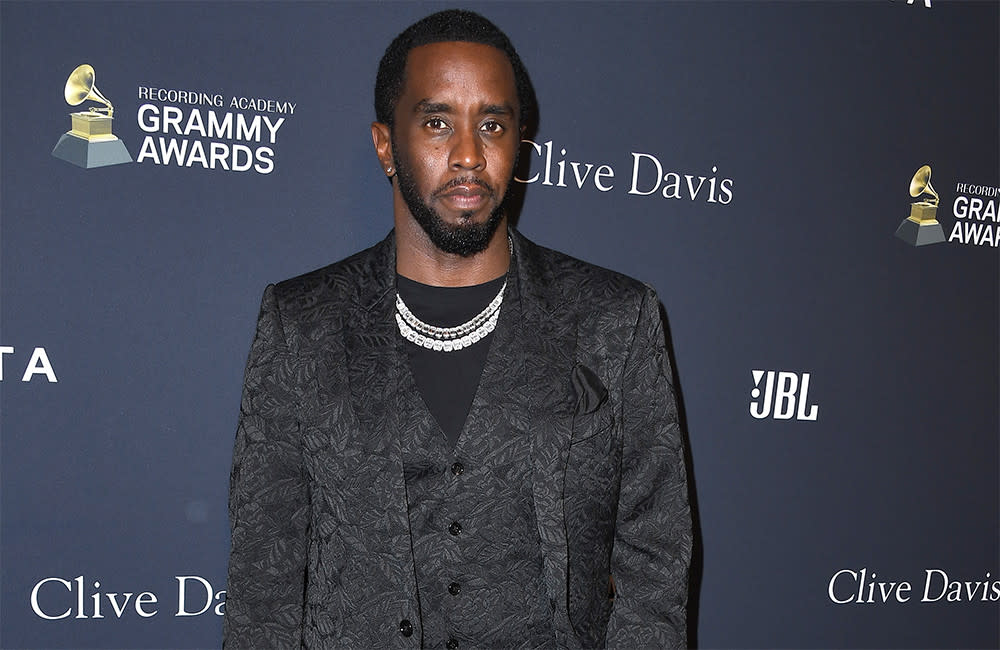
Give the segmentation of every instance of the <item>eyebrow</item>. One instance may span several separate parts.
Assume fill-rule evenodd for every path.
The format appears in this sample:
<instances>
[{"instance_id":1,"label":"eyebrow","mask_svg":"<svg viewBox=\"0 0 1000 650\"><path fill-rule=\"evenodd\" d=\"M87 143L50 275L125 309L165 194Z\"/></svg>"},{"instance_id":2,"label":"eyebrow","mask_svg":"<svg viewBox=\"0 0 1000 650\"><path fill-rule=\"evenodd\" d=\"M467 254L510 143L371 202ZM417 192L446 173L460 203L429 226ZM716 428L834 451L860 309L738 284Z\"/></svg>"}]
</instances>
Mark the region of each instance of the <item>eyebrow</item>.
<instances>
[{"instance_id":1,"label":"eyebrow","mask_svg":"<svg viewBox=\"0 0 1000 650\"><path fill-rule=\"evenodd\" d=\"M428 99L423 99L416 104L414 108L414 113L428 114L433 113L450 113L454 111L450 104L437 102L433 102ZM507 116L508 115L513 115L513 108L508 104L486 104L481 110L482 114Z\"/></svg>"},{"instance_id":2,"label":"eyebrow","mask_svg":"<svg viewBox=\"0 0 1000 650\"><path fill-rule=\"evenodd\" d=\"M498 115L513 115L513 109L510 105L505 103L506 104L494 104L486 105L483 109L483 114Z\"/></svg>"},{"instance_id":3,"label":"eyebrow","mask_svg":"<svg viewBox=\"0 0 1000 650\"><path fill-rule=\"evenodd\" d=\"M449 104L432 102L427 99L423 99L414 106L414 113L421 113L425 114L434 113L449 113L453 110Z\"/></svg>"}]
</instances>

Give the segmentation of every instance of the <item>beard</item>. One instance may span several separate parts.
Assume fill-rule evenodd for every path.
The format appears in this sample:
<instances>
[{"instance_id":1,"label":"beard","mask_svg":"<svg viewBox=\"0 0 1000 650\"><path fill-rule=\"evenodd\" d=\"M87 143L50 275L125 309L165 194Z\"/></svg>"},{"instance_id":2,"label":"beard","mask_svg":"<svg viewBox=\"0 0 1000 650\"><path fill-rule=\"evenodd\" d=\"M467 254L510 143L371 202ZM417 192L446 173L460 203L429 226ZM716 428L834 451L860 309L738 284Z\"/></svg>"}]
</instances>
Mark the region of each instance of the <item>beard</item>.
<instances>
[{"instance_id":1,"label":"beard","mask_svg":"<svg viewBox=\"0 0 1000 650\"><path fill-rule=\"evenodd\" d=\"M421 198L407 160L401 151L399 156L393 155L401 194L411 214L424 231L436 248L446 253L467 257L480 253L487 248L498 228L505 214L505 195L497 204L485 222L477 223L471 221L472 212L462 213L460 224L450 225L432 208ZM496 190L478 178L456 178L436 190L433 194L441 193L460 184L474 184L486 191L490 198L496 199Z\"/></svg>"}]
</instances>

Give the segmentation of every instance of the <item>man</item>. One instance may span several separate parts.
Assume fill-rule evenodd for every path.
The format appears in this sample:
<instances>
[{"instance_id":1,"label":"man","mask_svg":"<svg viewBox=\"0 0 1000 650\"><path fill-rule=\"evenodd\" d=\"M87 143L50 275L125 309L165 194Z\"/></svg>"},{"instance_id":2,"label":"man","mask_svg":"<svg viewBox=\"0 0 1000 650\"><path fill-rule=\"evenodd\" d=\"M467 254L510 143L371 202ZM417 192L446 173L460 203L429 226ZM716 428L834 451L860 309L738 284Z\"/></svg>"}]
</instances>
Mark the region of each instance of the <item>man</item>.
<instances>
[{"instance_id":1,"label":"man","mask_svg":"<svg viewBox=\"0 0 1000 650\"><path fill-rule=\"evenodd\" d=\"M533 95L524 67L506 36L488 20L466 11L446 11L425 18L404 31L388 48L379 68L372 133L376 154L392 186L394 230L382 243L338 263L267 288L248 364L232 472L230 511L232 538L225 633L227 647L486 647L683 647L691 533L682 445L656 295L641 283L534 245L509 227L505 203Z\"/></svg>"}]
</instances>

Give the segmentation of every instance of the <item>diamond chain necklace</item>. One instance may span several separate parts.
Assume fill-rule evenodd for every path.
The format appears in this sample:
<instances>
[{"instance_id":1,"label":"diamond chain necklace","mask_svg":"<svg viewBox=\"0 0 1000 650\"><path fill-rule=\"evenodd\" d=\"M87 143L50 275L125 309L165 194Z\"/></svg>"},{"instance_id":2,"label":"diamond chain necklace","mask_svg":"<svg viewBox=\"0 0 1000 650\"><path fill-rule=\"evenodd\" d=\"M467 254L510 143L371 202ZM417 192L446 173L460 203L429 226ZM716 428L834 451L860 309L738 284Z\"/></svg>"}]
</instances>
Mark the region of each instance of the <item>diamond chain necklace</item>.
<instances>
[{"instance_id":1,"label":"diamond chain necklace","mask_svg":"<svg viewBox=\"0 0 1000 650\"><path fill-rule=\"evenodd\" d=\"M498 293L485 309L466 322L453 327L439 327L430 325L417 318L408 308L397 290L396 297L396 311L395 318L401 335L409 341L429 350L447 352L461 350L478 342L494 331L498 321L503 298L507 283L506 278ZM509 255L513 256L512 241L508 234L508 243Z\"/></svg>"}]
</instances>

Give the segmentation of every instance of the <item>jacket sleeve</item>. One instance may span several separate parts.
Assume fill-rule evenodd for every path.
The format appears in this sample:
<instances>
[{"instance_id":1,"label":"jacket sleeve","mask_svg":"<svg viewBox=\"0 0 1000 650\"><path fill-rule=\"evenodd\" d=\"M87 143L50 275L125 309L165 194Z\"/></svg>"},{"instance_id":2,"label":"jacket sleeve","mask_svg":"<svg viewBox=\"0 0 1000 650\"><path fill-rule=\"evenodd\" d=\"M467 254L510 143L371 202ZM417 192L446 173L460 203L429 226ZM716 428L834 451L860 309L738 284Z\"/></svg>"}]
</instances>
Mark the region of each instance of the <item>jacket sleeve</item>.
<instances>
[{"instance_id":1,"label":"jacket sleeve","mask_svg":"<svg viewBox=\"0 0 1000 650\"><path fill-rule=\"evenodd\" d=\"M295 356L288 348L273 285L266 288L246 369L230 482L229 509L231 541L223 635L224 648L297 648L301 645L309 507L308 484L303 467L297 413L301 397Z\"/></svg>"},{"instance_id":2,"label":"jacket sleeve","mask_svg":"<svg viewBox=\"0 0 1000 650\"><path fill-rule=\"evenodd\" d=\"M611 566L615 592L614 606L608 628L607 645L612 648L670 648L686 646L686 610L689 566L692 546L692 524L688 501L683 433L680 427L671 370L657 298L652 289L647 288L623 375L623 440L620 493Z\"/></svg>"}]
</instances>

